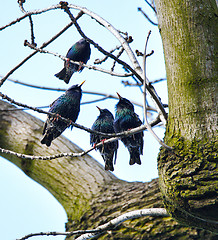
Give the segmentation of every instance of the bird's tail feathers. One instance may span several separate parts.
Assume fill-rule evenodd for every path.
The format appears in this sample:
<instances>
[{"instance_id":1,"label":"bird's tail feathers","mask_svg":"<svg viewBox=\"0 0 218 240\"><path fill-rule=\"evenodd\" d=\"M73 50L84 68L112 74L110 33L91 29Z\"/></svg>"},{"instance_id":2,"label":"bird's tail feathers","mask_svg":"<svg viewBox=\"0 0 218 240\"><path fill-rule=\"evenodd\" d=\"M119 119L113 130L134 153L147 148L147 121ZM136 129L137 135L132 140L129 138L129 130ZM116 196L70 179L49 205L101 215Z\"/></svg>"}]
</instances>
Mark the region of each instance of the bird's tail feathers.
<instances>
[{"instance_id":1,"label":"bird's tail feathers","mask_svg":"<svg viewBox=\"0 0 218 240\"><path fill-rule=\"evenodd\" d=\"M49 147L50 146L53 139L52 139L51 135L46 135L48 134L44 135L44 136L41 141L41 144L45 144Z\"/></svg>"},{"instance_id":2,"label":"bird's tail feathers","mask_svg":"<svg viewBox=\"0 0 218 240\"><path fill-rule=\"evenodd\" d=\"M140 155L139 150L138 148L132 148L129 150L130 154L130 159L129 164L132 165L136 163L140 165L141 165Z\"/></svg>"},{"instance_id":3,"label":"bird's tail feathers","mask_svg":"<svg viewBox=\"0 0 218 240\"><path fill-rule=\"evenodd\" d=\"M74 72L70 72L70 75L68 71L67 72L65 66L61 71L54 75L61 80L64 80L65 83L68 84L73 73Z\"/></svg>"},{"instance_id":4,"label":"bird's tail feathers","mask_svg":"<svg viewBox=\"0 0 218 240\"><path fill-rule=\"evenodd\" d=\"M113 162L112 161L106 160L105 163L105 170L107 170L114 171Z\"/></svg>"},{"instance_id":5,"label":"bird's tail feathers","mask_svg":"<svg viewBox=\"0 0 218 240\"><path fill-rule=\"evenodd\" d=\"M104 160L105 164L105 170L115 171L114 170L113 163L113 155L115 154L112 153L108 154L102 153L104 154L101 153L102 156Z\"/></svg>"}]
</instances>

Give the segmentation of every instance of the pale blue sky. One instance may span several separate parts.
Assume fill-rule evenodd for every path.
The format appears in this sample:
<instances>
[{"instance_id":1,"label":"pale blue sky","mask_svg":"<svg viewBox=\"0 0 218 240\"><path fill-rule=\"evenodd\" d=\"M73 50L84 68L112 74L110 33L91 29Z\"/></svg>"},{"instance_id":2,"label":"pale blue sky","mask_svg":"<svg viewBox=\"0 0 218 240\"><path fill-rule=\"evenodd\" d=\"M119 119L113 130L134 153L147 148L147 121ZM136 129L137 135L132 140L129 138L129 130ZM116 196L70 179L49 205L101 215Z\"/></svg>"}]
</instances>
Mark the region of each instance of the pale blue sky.
<instances>
[{"instance_id":1,"label":"pale blue sky","mask_svg":"<svg viewBox=\"0 0 218 240\"><path fill-rule=\"evenodd\" d=\"M64 225L66 221L66 215L63 209L51 195L48 191L30 179L15 166L6 160L0 158L0 187L1 191L0 206L0 239L9 240L16 239L33 232L50 231L64 231ZM165 72L161 39L158 32L158 28L150 24L137 10L139 6L155 20L153 13L143 0L123 0L117 1L113 0L105 2L98 0L75 0L69 3L84 6L101 16L109 22L116 28L124 32L128 32L135 40L131 45L133 51L137 50L143 51L146 38L149 30L152 30L148 48L148 52L154 50L154 55L147 60L147 77L151 80L165 77ZM125 78L119 78L86 69L80 74L75 72L69 85L67 85L53 76L63 67L63 61L53 56L38 53L13 74L11 78L32 84L55 87L67 88L71 85L87 80L82 90L114 93L118 92L122 96L138 102L142 102L142 95L137 88L124 87L120 82ZM157 176L157 156L160 145L145 131L144 146L144 154L142 158L142 165L129 166L129 155L127 149L120 143L117 162L114 173L117 177L129 181L149 181ZM24 39L30 40L30 30L28 19L0 32L1 75L4 75L33 50L23 46ZM15 100L34 106L48 105L63 93L33 89L6 81L0 90ZM36 41L39 46L49 39L70 21L68 16L62 10L56 10L33 17ZM86 35L104 47L107 51L118 45L118 41L109 33L88 17L84 16L79 23ZM113 113L117 100L110 100L89 105L83 105L77 122L90 128L99 114L96 104L102 108L107 108ZM73 26L49 46L45 49L65 55L70 46L81 38ZM5 1L1 4L0 13L0 26L4 25L22 15L16 1ZM84 149L89 149L89 134L75 128L71 130L66 130L63 134ZM26 10L41 9L59 2L47 0L45 1L28 1L24 6ZM163 102L167 102L166 82L154 85ZM102 54L92 47L92 54L88 64L92 64L96 58L101 58ZM98 152L94 151L90 154L103 165L103 161ZM47 116L30 111L27 111L44 121ZM64 239L64 237L40 237L40 239ZM142 108L136 107L136 111L142 119ZM164 129L154 129L163 138ZM82 101L94 98L84 94ZM111 63L100 67L111 67ZM122 58L128 61L126 55ZM143 60L139 58L140 65ZM122 71L118 66L117 71ZM75 16L77 11L73 11Z\"/></svg>"}]
</instances>

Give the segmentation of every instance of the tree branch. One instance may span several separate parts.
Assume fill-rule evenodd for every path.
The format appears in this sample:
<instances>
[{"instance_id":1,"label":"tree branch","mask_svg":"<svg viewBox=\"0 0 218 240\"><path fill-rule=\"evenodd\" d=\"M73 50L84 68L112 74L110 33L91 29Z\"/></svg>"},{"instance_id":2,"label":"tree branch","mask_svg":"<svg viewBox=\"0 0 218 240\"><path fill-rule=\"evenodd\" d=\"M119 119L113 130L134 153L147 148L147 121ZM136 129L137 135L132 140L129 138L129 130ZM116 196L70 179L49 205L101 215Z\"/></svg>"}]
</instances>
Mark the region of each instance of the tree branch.
<instances>
[{"instance_id":1,"label":"tree branch","mask_svg":"<svg viewBox=\"0 0 218 240\"><path fill-rule=\"evenodd\" d=\"M38 53L38 51L34 51L34 52L25 58L17 65L12 69L1 79L0 83L0 87L1 87L8 77L15 71L20 67L33 56L37 53ZM40 48L43 48L47 46L56 39L69 28L73 25L73 22L71 22L60 31L54 36L51 39L44 43L42 45ZM40 11L38 11L28 12L28 14L24 16L28 16L34 14L34 12L40 12L40 13L44 11L42 10ZM45 11L52 10L52 9L56 9L58 7L51 7L43 10ZM84 14L81 12L79 12L76 18L77 19L78 19Z\"/></svg>"},{"instance_id":2,"label":"tree branch","mask_svg":"<svg viewBox=\"0 0 218 240\"><path fill-rule=\"evenodd\" d=\"M148 131L150 132L153 137L157 140L160 145L169 150L173 150L173 148L165 144L156 134L151 127L151 126L148 122L147 115L146 98L146 84L144 80L143 85L143 91L144 99L143 97L144 109L144 116L145 122L147 126ZM146 74L146 59L148 55L146 54L148 41L151 33L151 31L149 31L146 41L145 48L143 56L143 67L144 79L147 79Z\"/></svg>"},{"instance_id":3,"label":"tree branch","mask_svg":"<svg viewBox=\"0 0 218 240\"><path fill-rule=\"evenodd\" d=\"M108 70L94 66L89 65L79 62L71 60L59 54L46 50L39 48L38 49L35 45L31 44L26 40L25 39L24 46L27 46L41 53L45 53L50 54L54 56L58 57L63 60L66 61L68 61L77 65L88 68L89 69L95 70L112 75L112 76L123 77L127 77L132 76L132 73L116 73L112 70Z\"/></svg>"},{"instance_id":4,"label":"tree branch","mask_svg":"<svg viewBox=\"0 0 218 240\"><path fill-rule=\"evenodd\" d=\"M163 208L152 208L148 209L144 209L132 211L121 215L118 217L111 220L105 224L101 225L94 229L90 230L80 230L68 232L61 233L59 232L43 232L39 233L29 234L17 240L23 240L36 236L54 236L58 235L71 236L73 235L84 234L79 237L75 239L78 240L84 240L99 236L100 235L104 232L115 228L119 225L125 221L133 219L147 216L156 217L167 217L169 216L165 209Z\"/></svg>"}]
</instances>

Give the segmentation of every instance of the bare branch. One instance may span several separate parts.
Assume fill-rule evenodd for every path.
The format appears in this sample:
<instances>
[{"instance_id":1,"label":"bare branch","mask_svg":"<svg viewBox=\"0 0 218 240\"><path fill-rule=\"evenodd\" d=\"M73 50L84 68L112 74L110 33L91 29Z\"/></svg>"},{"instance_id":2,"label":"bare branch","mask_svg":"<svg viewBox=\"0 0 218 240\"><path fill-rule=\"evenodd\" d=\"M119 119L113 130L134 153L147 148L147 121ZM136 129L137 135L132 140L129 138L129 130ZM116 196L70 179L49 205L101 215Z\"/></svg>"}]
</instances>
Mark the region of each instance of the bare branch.
<instances>
[{"instance_id":1,"label":"bare branch","mask_svg":"<svg viewBox=\"0 0 218 240\"><path fill-rule=\"evenodd\" d=\"M36 15L47 12L47 11L54 10L60 8L60 6L58 5L54 5L56 6L52 6L41 10L37 10L26 12L26 14L25 14L19 18L18 18L15 20L1 27L0 26L0 31L5 29L6 28L19 22L27 17L28 17L32 15Z\"/></svg>"},{"instance_id":2,"label":"bare branch","mask_svg":"<svg viewBox=\"0 0 218 240\"><path fill-rule=\"evenodd\" d=\"M94 64L100 64L104 62L108 59L108 56L105 56L105 57L100 60L101 59L96 59L94 62ZM121 45L119 46L117 46L111 50L110 49L110 53L112 53L117 50L118 50L123 46Z\"/></svg>"},{"instance_id":3,"label":"bare branch","mask_svg":"<svg viewBox=\"0 0 218 240\"><path fill-rule=\"evenodd\" d=\"M35 51L25 58L16 66L12 69L1 79L0 83L0 87L1 87L8 77L21 66L33 56L37 53L39 52L37 51ZM69 28L73 25L73 22L70 23L66 26L59 32L49 40L47 42L43 43L41 47L39 48L43 48L47 46L57 38ZM78 19L84 14L81 12L79 12L76 18L77 19ZM48 11L48 9L50 10L54 8L55 7L51 8L53 7L45 9L44 11ZM34 12L30 12L27 14L31 15L31 13L34 14L32 13ZM42 11L38 11L41 12L44 10L42 10L40 10ZM56 6L55 10L57 8Z\"/></svg>"},{"instance_id":4,"label":"bare branch","mask_svg":"<svg viewBox=\"0 0 218 240\"><path fill-rule=\"evenodd\" d=\"M86 131L90 133L95 133L93 134L101 135L107 137L115 137L113 136L125 137L125 136L134 134L138 132L140 132L146 129L146 126L143 126L143 125L139 127L122 133L112 134L108 134L101 132L95 131L91 129L73 122L70 120L63 117L58 114L49 112L33 107L27 105L22 103L17 102L12 99L6 95L0 92L0 97L1 95L2 99L5 99L11 103L16 105L19 106L31 109L31 110L46 114L53 117L57 117L63 121L64 122L68 123L70 125L67 127L71 126L71 125ZM153 125L153 126L159 123L160 121L159 116L158 118L152 121L151 125Z\"/></svg>"},{"instance_id":5,"label":"bare branch","mask_svg":"<svg viewBox=\"0 0 218 240\"><path fill-rule=\"evenodd\" d=\"M146 99L146 83L144 80L143 87L143 91L144 99L143 97L144 109L144 116L145 122L147 126L148 131L150 132L159 143L160 145L169 150L171 150L174 148L170 147L163 142L155 133L148 122L147 117ZM144 53L143 58L143 65L144 79L148 79L146 77L146 63L147 53L146 55L148 41L151 33L151 31L149 31L146 41Z\"/></svg>"},{"instance_id":6,"label":"bare branch","mask_svg":"<svg viewBox=\"0 0 218 240\"><path fill-rule=\"evenodd\" d=\"M43 90L58 91L64 92L68 89L64 88L57 88L42 86L35 85L27 83L17 80L11 79L13 78L9 78L6 80L13 82L17 84L20 84L25 86L34 88ZM105 93L90 91L84 91L81 93L85 94L89 94L94 95L101 96L105 98L112 99L120 99L116 96L118 95L108 94L110 93ZM130 101L137 106L142 107L144 106L140 103L133 100ZM148 110L155 111L156 111L156 109L152 107L149 107ZM0 75L1 78L3 76L1 75Z\"/></svg>"},{"instance_id":7,"label":"bare branch","mask_svg":"<svg viewBox=\"0 0 218 240\"><path fill-rule=\"evenodd\" d=\"M130 71L143 83L143 73L141 68L132 50L126 40L121 36L120 32L116 29L109 23L98 15L83 7L77 6L70 4L66 5L68 6L64 6L64 9L67 13L71 19L73 21L74 21L75 26L82 37L92 44L100 51L104 54L107 55L115 60L119 63L123 65L123 67L129 70ZM106 51L97 44L92 40L87 37L82 31L80 27L69 10L69 8L72 8L77 9L82 11L86 14L90 16L95 19L104 26L119 40L126 52L134 68L134 70L127 64ZM157 110L160 115L161 120L165 125L166 123L167 117L167 113L166 113L162 104L156 92L153 87L148 84L147 83L146 87L152 99L157 107Z\"/></svg>"},{"instance_id":8,"label":"bare branch","mask_svg":"<svg viewBox=\"0 0 218 240\"><path fill-rule=\"evenodd\" d=\"M35 46L37 46L37 44L35 42L34 29L33 25L32 16L29 16L30 25L31 31L31 44Z\"/></svg>"},{"instance_id":9,"label":"bare branch","mask_svg":"<svg viewBox=\"0 0 218 240\"><path fill-rule=\"evenodd\" d=\"M18 2L20 9L23 13L27 13L25 10L23 6L23 3L25 3L25 0L18 0Z\"/></svg>"},{"instance_id":10,"label":"bare branch","mask_svg":"<svg viewBox=\"0 0 218 240\"><path fill-rule=\"evenodd\" d=\"M154 1L152 1L152 5L148 0L145 0L145 1L152 9L155 13L156 14L157 14L156 9L154 6Z\"/></svg>"},{"instance_id":11,"label":"bare branch","mask_svg":"<svg viewBox=\"0 0 218 240\"><path fill-rule=\"evenodd\" d=\"M124 214L114 219L113 219L107 223L100 226L95 229L97 230L106 231L112 229L116 227L120 224L127 220L143 217L147 216L158 217L165 217L169 216L167 212L164 208L152 208L148 209L145 209L132 211ZM101 233L87 233L75 239L77 240L81 240L90 239L99 235Z\"/></svg>"},{"instance_id":12,"label":"bare branch","mask_svg":"<svg viewBox=\"0 0 218 240\"><path fill-rule=\"evenodd\" d=\"M98 15L83 7L78 6L70 4L59 4L49 8L41 10L36 11L28 12L29 15L24 15L27 16L37 14L47 11L60 8L64 9L72 20L71 24L75 24L76 27L81 36L83 37L95 47L104 54L108 56L116 61L131 72L143 83L143 77L142 70L134 54L129 46L128 42L121 36L120 31L116 30L112 25ZM85 35L76 21L77 19L73 17L73 16L69 10L69 8L77 9L83 12L78 14L81 15L84 13L88 15L92 18L99 22L102 26L106 27L120 42L125 50L134 68L130 67L127 63L117 58L112 54L106 51L92 40ZM167 115L161 102L153 87L151 88L148 83L146 86L149 93L157 108L157 110L160 115L161 120L164 124L166 123ZM0 82L0 87L8 77L17 69L22 65L30 58L39 51L36 51L30 55L26 58L8 73L6 75ZM43 48L48 45L47 43L43 44L41 48ZM51 41L47 41L50 43L53 39Z\"/></svg>"},{"instance_id":13,"label":"bare branch","mask_svg":"<svg viewBox=\"0 0 218 240\"><path fill-rule=\"evenodd\" d=\"M116 73L111 70L111 71L105 69L99 68L95 66L88 65L81 62L74 61L67 58L59 54L46 50L39 48L38 49L35 45L31 44L26 40L25 39L24 46L27 46L41 53L45 53L50 54L54 56L58 57L65 61L67 61L67 60L72 63L76 64L80 66L85 67L89 69L95 70L109 74L113 76L122 77L128 77L132 75L132 73Z\"/></svg>"},{"instance_id":14,"label":"bare branch","mask_svg":"<svg viewBox=\"0 0 218 240\"><path fill-rule=\"evenodd\" d=\"M62 157L81 157L98 147L103 145L104 144L119 140L123 137L126 137L143 131L147 129L147 125L141 125L140 127L134 128L130 130L119 133L113 134L98 132L75 123L75 127L85 130L88 132L98 134L96 135L101 135L105 137L110 137L110 138L104 141L97 144L89 149L79 153L72 153L74 152L66 153L62 153L54 155L44 156L40 156L30 155L19 153L9 150L1 148L0 147L0 152L7 154L8 154L21 158L31 160L49 160L56 159ZM150 123L151 126L154 126L161 122L159 118L157 118ZM59 117L60 119L66 121L70 122L70 121L60 116Z\"/></svg>"},{"instance_id":15,"label":"bare branch","mask_svg":"<svg viewBox=\"0 0 218 240\"><path fill-rule=\"evenodd\" d=\"M70 4L66 5L61 6L64 10L69 16L72 21L73 21L76 28L80 35L84 38L96 48L105 55L106 55L113 59L117 62L122 65L135 75L136 75L138 79L142 82L143 82L143 80L139 74L143 71L142 70L136 58L128 44L126 40L121 35L119 31L115 29L112 25L102 18L93 12L83 7L78 6ZM125 62L117 58L117 57L110 53L105 50L91 39L87 37L81 29L79 25L74 17L68 8L72 8L80 10L95 19L105 27L120 41L131 61L135 69L134 69ZM140 73L137 72L140 71Z\"/></svg>"},{"instance_id":16,"label":"bare branch","mask_svg":"<svg viewBox=\"0 0 218 240\"><path fill-rule=\"evenodd\" d=\"M138 8L138 11L140 11L150 23L156 26L158 26L158 23L153 22L144 11L140 8Z\"/></svg>"},{"instance_id":17,"label":"bare branch","mask_svg":"<svg viewBox=\"0 0 218 240\"><path fill-rule=\"evenodd\" d=\"M27 239L31 237L40 236L56 236L60 235L65 236L69 236L81 234L88 233L95 233L100 231L102 230L75 230L77 231L69 232L44 232L29 234L19 239L16 240L23 240Z\"/></svg>"},{"instance_id":18,"label":"bare branch","mask_svg":"<svg viewBox=\"0 0 218 240\"><path fill-rule=\"evenodd\" d=\"M34 236L54 236L58 235L71 236L73 235L84 234L79 237L75 239L77 240L81 240L90 239L97 236L102 233L106 231L111 230L115 228L119 225L125 221L132 219L148 216L153 217L168 217L169 215L165 209L163 208L152 208L148 209L144 209L132 211L121 215L116 218L112 219L112 220L105 224L101 225L95 229L91 230L80 230L69 232L63 232L65 233L57 232L44 232L32 234L27 235L17 240L24 240Z\"/></svg>"}]
</instances>

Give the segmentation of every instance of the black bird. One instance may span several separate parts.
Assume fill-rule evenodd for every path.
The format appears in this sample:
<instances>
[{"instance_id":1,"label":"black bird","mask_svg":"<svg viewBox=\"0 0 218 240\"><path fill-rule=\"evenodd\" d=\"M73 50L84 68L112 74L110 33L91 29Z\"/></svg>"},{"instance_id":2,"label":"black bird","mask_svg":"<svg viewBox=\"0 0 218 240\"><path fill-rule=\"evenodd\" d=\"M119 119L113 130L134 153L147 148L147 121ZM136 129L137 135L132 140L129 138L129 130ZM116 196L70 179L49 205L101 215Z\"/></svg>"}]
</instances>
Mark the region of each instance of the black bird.
<instances>
[{"instance_id":1,"label":"black bird","mask_svg":"<svg viewBox=\"0 0 218 240\"><path fill-rule=\"evenodd\" d=\"M64 67L59 73L55 74L56 77L62 80L67 84L69 83L70 79L74 72L79 71L81 72L84 68L76 64L71 63L68 61L71 60L81 62L86 64L90 57L91 52L90 45L85 39L81 39L72 46L68 51L66 57L70 60L64 62Z\"/></svg>"},{"instance_id":2,"label":"black bird","mask_svg":"<svg viewBox=\"0 0 218 240\"><path fill-rule=\"evenodd\" d=\"M100 109L102 108L96 107L99 109L100 113L95 122L93 123L92 128L93 130L105 133L115 133L114 126L114 118L112 114L109 110L105 109ZM114 158L114 163L116 162L118 145L118 141L114 141L112 142L103 144L102 146L98 147L98 149L105 163L105 170L108 170L113 171L114 169L113 164L113 160ZM108 138L92 133L90 135L90 144L93 146L98 143Z\"/></svg>"},{"instance_id":3,"label":"black bird","mask_svg":"<svg viewBox=\"0 0 218 240\"><path fill-rule=\"evenodd\" d=\"M114 125L116 134L117 133L129 130L136 127L138 127L143 124L142 123L138 116L134 111L134 107L132 103L127 99L122 97L117 93L118 97L119 97L119 101L116 105L116 111ZM143 132L141 132L130 136L121 138L121 140L128 149L128 150L130 154L130 159L129 164L132 165L136 163L141 165L140 155L144 154L143 153Z\"/></svg>"},{"instance_id":4,"label":"black bird","mask_svg":"<svg viewBox=\"0 0 218 240\"><path fill-rule=\"evenodd\" d=\"M58 114L59 115L64 118L69 119L73 122L75 122L79 114L80 110L80 102L82 94L81 86L86 81L84 81L80 84L74 85L72 86L62 95L51 104L49 112ZM61 135L64 130L70 125L57 117L48 116L43 128L43 138L41 141L42 144L47 144L45 145L50 146L52 141L56 138ZM72 130L72 125L71 128Z\"/></svg>"}]
</instances>

